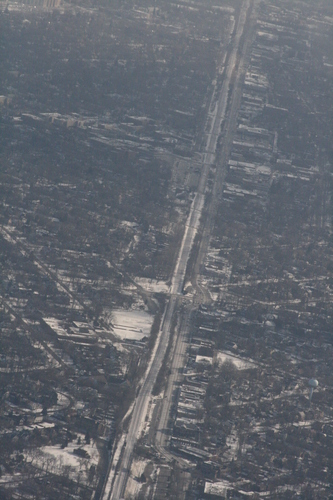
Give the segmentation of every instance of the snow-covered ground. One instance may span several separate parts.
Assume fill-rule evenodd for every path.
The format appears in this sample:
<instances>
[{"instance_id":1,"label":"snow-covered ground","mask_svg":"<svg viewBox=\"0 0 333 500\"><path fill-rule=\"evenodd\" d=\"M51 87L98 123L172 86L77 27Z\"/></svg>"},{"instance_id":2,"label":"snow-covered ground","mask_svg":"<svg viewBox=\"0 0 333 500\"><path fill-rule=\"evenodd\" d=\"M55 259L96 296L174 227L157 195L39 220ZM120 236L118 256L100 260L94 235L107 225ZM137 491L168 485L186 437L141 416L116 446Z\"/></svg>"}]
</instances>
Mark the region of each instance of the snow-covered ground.
<instances>
[{"instance_id":1,"label":"snow-covered ground","mask_svg":"<svg viewBox=\"0 0 333 500\"><path fill-rule=\"evenodd\" d=\"M63 474L65 466L69 474L69 475L75 479L80 475L83 481L87 480L89 470L92 465L97 466L99 461L99 453L96 444L91 440L90 444L86 444L84 434L78 434L81 440L81 444L78 444L77 439L69 443L68 446L62 449L60 445L48 446L44 446L36 450L29 451L25 453L27 461L32 463L36 467L42 469L48 468L57 474ZM79 448L83 450L87 453L87 459L74 454L74 450Z\"/></svg>"},{"instance_id":2,"label":"snow-covered ground","mask_svg":"<svg viewBox=\"0 0 333 500\"><path fill-rule=\"evenodd\" d=\"M144 278L135 278L135 282L145 290L149 292L156 293L168 293L169 289L169 286L164 281L160 281L152 279Z\"/></svg>"},{"instance_id":3,"label":"snow-covered ground","mask_svg":"<svg viewBox=\"0 0 333 500\"><path fill-rule=\"evenodd\" d=\"M197 355L195 359L195 362L198 363L208 364L211 365L213 361L213 359L212 357Z\"/></svg>"},{"instance_id":4,"label":"snow-covered ground","mask_svg":"<svg viewBox=\"0 0 333 500\"><path fill-rule=\"evenodd\" d=\"M153 316L144 311L136 310L115 310L112 312L113 320L113 324L114 334L124 340L126 339L131 340L139 340L150 335L151 328L153 321Z\"/></svg>"},{"instance_id":5,"label":"snow-covered ground","mask_svg":"<svg viewBox=\"0 0 333 500\"><path fill-rule=\"evenodd\" d=\"M220 481L214 483L206 482L205 483L204 493L208 495L214 495L223 497L227 498L227 493L229 489L233 489L233 484L228 481L224 480L220 480Z\"/></svg>"},{"instance_id":6,"label":"snow-covered ground","mask_svg":"<svg viewBox=\"0 0 333 500\"><path fill-rule=\"evenodd\" d=\"M115 463L116 464L117 464L120 458L122 450L126 441L126 435L122 434L118 443L114 444L114 452L112 464L113 462L113 464L109 474L105 485L105 489L102 498L104 499L108 498L108 495L112 487L116 471Z\"/></svg>"},{"instance_id":7,"label":"snow-covered ground","mask_svg":"<svg viewBox=\"0 0 333 500\"><path fill-rule=\"evenodd\" d=\"M142 435L148 435L151 424L154 410L158 401L162 399L161 398L160 396L152 396L150 400L147 414L145 420L142 430Z\"/></svg>"},{"instance_id":8,"label":"snow-covered ground","mask_svg":"<svg viewBox=\"0 0 333 500\"><path fill-rule=\"evenodd\" d=\"M226 445L228 449L225 453L224 455L224 459L226 459L230 461L234 459L236 459L239 446L239 440L237 434L235 430L232 430L232 431L226 439Z\"/></svg>"},{"instance_id":9,"label":"snow-covered ground","mask_svg":"<svg viewBox=\"0 0 333 500\"><path fill-rule=\"evenodd\" d=\"M221 364L227 361L232 362L235 366L237 369L242 370L246 369L255 368L256 365L254 361L249 360L245 360L239 357L238 357L226 352L219 351L217 354L217 362Z\"/></svg>"},{"instance_id":10,"label":"snow-covered ground","mask_svg":"<svg viewBox=\"0 0 333 500\"><path fill-rule=\"evenodd\" d=\"M148 461L143 459L134 459L132 463L131 469L131 473L128 479L126 490L126 498L136 498L143 484L139 480L144 471Z\"/></svg>"}]
</instances>

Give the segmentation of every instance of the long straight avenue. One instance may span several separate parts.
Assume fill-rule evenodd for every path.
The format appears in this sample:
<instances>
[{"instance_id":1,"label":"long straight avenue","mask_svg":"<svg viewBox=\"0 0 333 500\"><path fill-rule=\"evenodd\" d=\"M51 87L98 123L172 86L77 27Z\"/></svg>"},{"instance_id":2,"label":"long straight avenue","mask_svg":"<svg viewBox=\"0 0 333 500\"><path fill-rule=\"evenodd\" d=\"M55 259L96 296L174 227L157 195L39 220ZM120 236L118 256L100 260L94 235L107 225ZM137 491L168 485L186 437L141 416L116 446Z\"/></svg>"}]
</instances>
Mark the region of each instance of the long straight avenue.
<instances>
[{"instance_id":1,"label":"long straight avenue","mask_svg":"<svg viewBox=\"0 0 333 500\"><path fill-rule=\"evenodd\" d=\"M111 463L102 498L106 500L118 500L124 497L128 477L133 456L133 451L140 434L142 423L145 419L154 385L165 356L172 332L173 319L178 307L183 288L187 264L200 223L200 219L204 208L205 192L208 174L210 169L215 163L217 146L222 122L227 118L227 108L228 100L233 98L229 94L231 79L235 71L241 71L238 61L241 39L245 27L252 2L248 0L244 0L237 22L233 39L233 45L227 60L224 83L216 102L216 94L214 90L209 108L210 120L210 127L207 134L205 151L203 153L203 161L198 191L193 200L191 208L184 230L184 234L173 274L170 297L167 303L159 335L152 356L151 362L135 401L127 434L121 443L122 447L119 453L115 453ZM165 443L165 439L160 436L164 433L169 417L171 390L165 399L157 434L156 444L162 447ZM177 354L177 369L183 362L184 356ZM176 336L181 335L182 328L175 332ZM177 344L178 337L174 340Z\"/></svg>"}]
</instances>

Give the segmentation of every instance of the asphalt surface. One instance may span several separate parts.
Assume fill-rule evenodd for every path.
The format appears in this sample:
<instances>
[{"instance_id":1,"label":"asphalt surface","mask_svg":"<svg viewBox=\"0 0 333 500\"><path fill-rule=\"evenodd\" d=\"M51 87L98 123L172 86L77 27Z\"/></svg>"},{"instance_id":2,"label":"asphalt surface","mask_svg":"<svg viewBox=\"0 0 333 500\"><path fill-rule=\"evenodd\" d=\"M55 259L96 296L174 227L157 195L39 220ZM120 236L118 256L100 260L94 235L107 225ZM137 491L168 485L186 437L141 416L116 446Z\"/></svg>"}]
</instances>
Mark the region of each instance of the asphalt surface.
<instances>
[{"instance_id":1,"label":"asphalt surface","mask_svg":"<svg viewBox=\"0 0 333 500\"><path fill-rule=\"evenodd\" d=\"M118 472L115 477L113 484L109 485L110 489L106 488L103 499L108 500L119 500L123 497L131 464L134 448L140 433L141 428L147 412L151 395L158 373L162 365L170 338L172 321L177 305L179 299L177 295L171 295L166 310L161 330L160 340L158 344L152 364L136 399L128 432L120 460Z\"/></svg>"},{"instance_id":2,"label":"asphalt surface","mask_svg":"<svg viewBox=\"0 0 333 500\"><path fill-rule=\"evenodd\" d=\"M178 309L184 284L186 268L196 233L199 227L204 204L207 180L210 169L216 159L216 151L222 123L226 116L230 85L234 72L239 74L242 70L239 63L240 56L239 51L241 38L246 24L247 15L253 0L244 0L233 39L233 46L228 58L223 85L218 99L214 104L215 94L213 94L208 117L211 123L206 139L206 146L203 156L203 165L197 193L193 201L181 245L172 280L170 297L166 307L161 328L161 333L158 338L151 362L142 385L135 400L129 427L120 456L117 463L111 463L104 493L103 500L121 500L124 496L135 445L139 437L147 412L154 385L165 356L170 339L174 314ZM168 422L172 405L173 391L185 361L189 308L186 308L186 313L176 334L170 373L158 423L155 443L157 448L167 453L165 449L167 438ZM231 140L229 136L234 129L238 108L237 104L240 90L236 88L231 97L231 110L228 117L230 124L227 128L228 139L223 140L225 144Z\"/></svg>"},{"instance_id":3,"label":"asphalt surface","mask_svg":"<svg viewBox=\"0 0 333 500\"><path fill-rule=\"evenodd\" d=\"M190 323L190 309L187 307L182 319L175 342L174 348L172 354L172 359L168 381L161 407L155 438L155 446L159 452L169 460L175 458L165 450L169 435L168 430L169 426L168 423L173 403L174 393L176 389L178 381L181 375L181 368L185 365L188 343L187 341Z\"/></svg>"},{"instance_id":4,"label":"asphalt surface","mask_svg":"<svg viewBox=\"0 0 333 500\"><path fill-rule=\"evenodd\" d=\"M239 50L240 40L244 29L251 0L245 0L243 8L240 14L236 30L234 45L229 57L226 69L226 73L219 100L215 103L213 112L208 115L213 118L207 140L206 152L204 154L204 163L203 172L199 186L199 193L204 193L209 169L215 163L216 154L211 151L216 151L218 138L222 123L226 116L227 107L230 84L234 71L238 71L234 83L241 83L243 68L240 64ZM189 329L189 316L191 308L187 307L183 320L177 334L167 386L162 404L155 440L155 447L167 458L168 453L165 449L169 438L168 427L174 391L182 376L182 372L186 359L187 338ZM228 156L233 134L236 126L236 121L241 95L241 85L236 85L231 97L230 110L227 127L226 125L222 152L221 171L213 193L213 200L209 209L210 213L204 229L198 262L202 263L209 244L209 240L215 208L214 198L218 197L218 187L223 179L224 164ZM201 302L206 302L205 292L200 289L200 285L196 286ZM211 99L214 100L214 94Z\"/></svg>"}]
</instances>

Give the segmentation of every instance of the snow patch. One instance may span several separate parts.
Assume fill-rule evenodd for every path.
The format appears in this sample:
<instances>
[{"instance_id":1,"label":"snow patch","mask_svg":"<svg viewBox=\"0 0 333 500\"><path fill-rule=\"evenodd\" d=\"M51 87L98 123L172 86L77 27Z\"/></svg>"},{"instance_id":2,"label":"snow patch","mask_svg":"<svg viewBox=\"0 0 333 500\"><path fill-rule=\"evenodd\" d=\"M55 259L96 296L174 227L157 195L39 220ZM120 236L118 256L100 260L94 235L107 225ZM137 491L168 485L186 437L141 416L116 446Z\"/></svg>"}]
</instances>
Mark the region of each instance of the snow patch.
<instances>
[{"instance_id":1,"label":"snow patch","mask_svg":"<svg viewBox=\"0 0 333 500\"><path fill-rule=\"evenodd\" d=\"M241 370L255 368L255 362L253 361L245 360L239 357L233 355L226 352L219 351L217 354L217 361L220 365L221 364L227 361L228 361L233 363L237 369Z\"/></svg>"},{"instance_id":2,"label":"snow patch","mask_svg":"<svg viewBox=\"0 0 333 500\"><path fill-rule=\"evenodd\" d=\"M135 278L135 282L145 290L149 292L156 293L168 293L169 291L169 286L164 281L160 281L152 279L144 278Z\"/></svg>"},{"instance_id":3,"label":"snow patch","mask_svg":"<svg viewBox=\"0 0 333 500\"><path fill-rule=\"evenodd\" d=\"M153 321L153 316L144 311L136 310L115 310L112 312L113 318L113 324L114 334L121 338L123 340L141 340L145 337L149 337Z\"/></svg>"}]
</instances>

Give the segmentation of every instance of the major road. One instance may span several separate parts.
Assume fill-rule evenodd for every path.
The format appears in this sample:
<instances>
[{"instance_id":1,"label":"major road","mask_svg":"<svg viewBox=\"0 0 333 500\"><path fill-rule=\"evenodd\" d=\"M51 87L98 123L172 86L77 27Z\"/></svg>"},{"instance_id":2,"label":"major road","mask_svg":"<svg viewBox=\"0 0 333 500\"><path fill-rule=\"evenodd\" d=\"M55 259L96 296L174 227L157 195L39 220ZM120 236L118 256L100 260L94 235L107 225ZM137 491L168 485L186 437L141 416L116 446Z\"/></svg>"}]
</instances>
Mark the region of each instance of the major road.
<instances>
[{"instance_id":1,"label":"major road","mask_svg":"<svg viewBox=\"0 0 333 500\"><path fill-rule=\"evenodd\" d=\"M119 500L124 497L128 476L130 471L134 448L141 433L143 423L146 417L154 385L166 354L171 335L174 316L181 302L187 264L199 226L204 206L207 180L210 169L214 164L216 159L216 151L222 123L226 116L231 81L233 74L239 67L239 51L241 38L243 33L252 0L244 0L233 37L231 50L226 65L223 85L219 97L213 92L207 120L210 123L206 138L206 145L203 154L203 165L197 193L193 199L189 215L186 223L181 245L173 274L169 300L166 306L160 330L152 356L151 360L134 403L130 422L127 434L122 441L122 448L110 463L108 475L102 496L103 500ZM173 384L177 376L178 368L183 366L186 347L184 337L187 331L188 315L175 333L175 347L173 353L172 368L157 429L156 445L162 448L165 444L165 432L170 412Z\"/></svg>"},{"instance_id":2,"label":"major road","mask_svg":"<svg viewBox=\"0 0 333 500\"><path fill-rule=\"evenodd\" d=\"M226 116L230 85L233 75L235 84L229 102L228 122L224 129L224 138L222 147L220 163L222 163L222 167L216 176L213 195L200 244L201 250L196 263L197 273L200 264L203 260L208 246L210 233L212 228L212 222L215 212L215 203L218 197L218 190L221 185L225 170L223 166L229 154L232 137L235 129L237 113L239 108L244 71L244 61L247 51L243 50L242 56L239 52L240 41L248 18L251 0L245 0L238 21L234 37L234 44L228 59L222 88L219 98L215 103L215 97L213 93L209 117L213 118L206 139L206 150L203 156L203 167L198 190L201 194L205 193L207 176L211 167L215 162L217 145L222 123ZM168 458L169 453L165 451L169 435L167 431L175 387L181 376L181 368L185 365L190 312L194 305L184 308L184 316L177 333L177 337L174 343L174 347L167 386L160 410L155 441L156 448ZM200 286L196 286L200 303L205 302L205 294L200 290Z\"/></svg>"}]
</instances>

